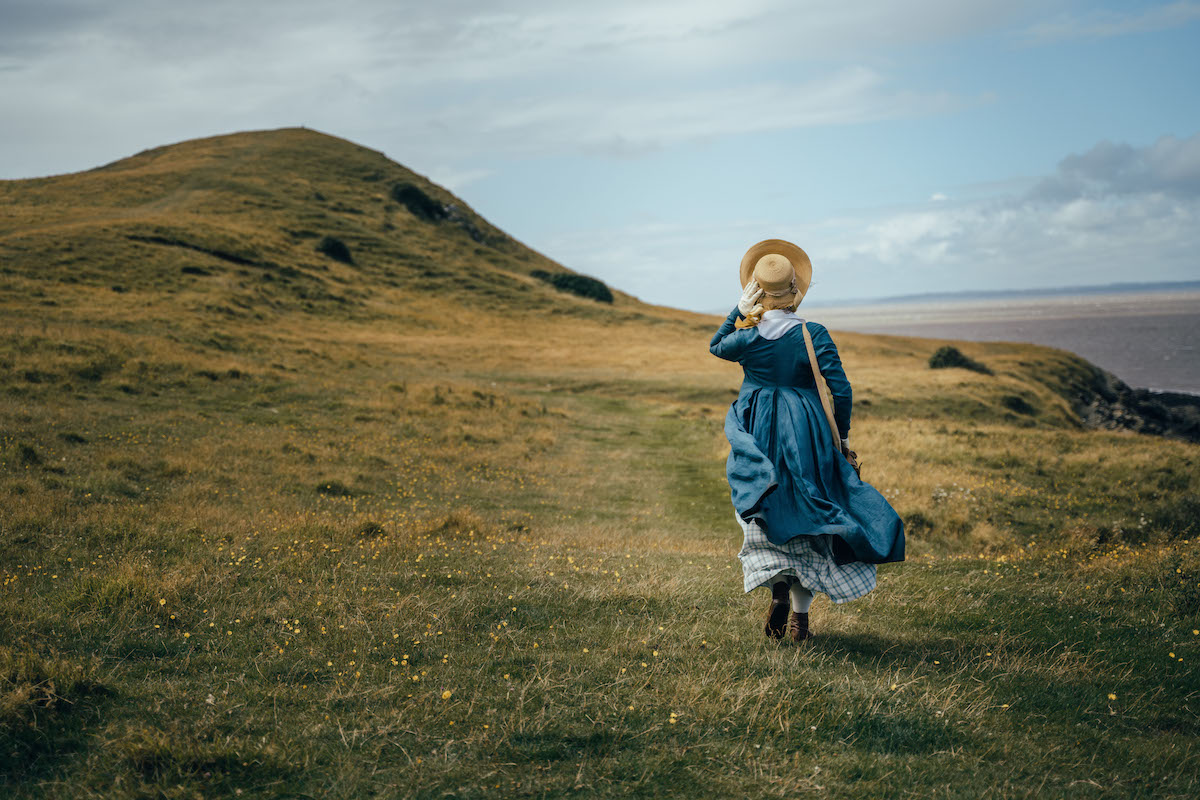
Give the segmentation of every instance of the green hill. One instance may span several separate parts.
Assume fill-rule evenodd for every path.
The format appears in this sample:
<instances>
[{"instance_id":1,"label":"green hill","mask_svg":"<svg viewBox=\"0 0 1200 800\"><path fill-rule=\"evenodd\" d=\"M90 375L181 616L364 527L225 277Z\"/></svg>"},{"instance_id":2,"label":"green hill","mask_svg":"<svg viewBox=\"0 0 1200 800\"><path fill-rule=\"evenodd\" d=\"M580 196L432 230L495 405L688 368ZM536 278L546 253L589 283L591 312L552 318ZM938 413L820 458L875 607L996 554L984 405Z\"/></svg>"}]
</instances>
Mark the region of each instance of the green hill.
<instances>
[{"instance_id":1,"label":"green hill","mask_svg":"<svg viewBox=\"0 0 1200 800\"><path fill-rule=\"evenodd\" d=\"M810 646L777 646L759 632L762 596L743 596L720 425L741 373L706 352L717 318L649 306L614 290L608 303L591 282L552 278L575 273L518 244L448 193L375 152L309 130L219 136L158 149L82 174L0 183L0 786L4 797L387 796L676 796L1193 797L1199 787L1195 662L1200 659L1200 449L1182 441L1088 427L1104 420L1103 376L1080 358L1047 348L834 333L855 389L853 437L869 479L907 520L910 561L881 569L879 590L846 607L817 600ZM930 355L950 343L987 370L929 368Z\"/></svg>"},{"instance_id":2,"label":"green hill","mask_svg":"<svg viewBox=\"0 0 1200 800\"><path fill-rule=\"evenodd\" d=\"M376 152L306 128L218 136L154 149L88 172L33 180L0 181L0 258L5 274L131 293L126 302L170 297L183 307L208 306L228 316L263 316L296 309L369 315L373 297L391 288L424 293L450 292L538 309L561 300L547 282L529 278L531 272L562 274L565 268L524 246L486 222L456 196ZM617 292L618 308L631 301ZM329 251L328 239L342 243Z\"/></svg>"}]
</instances>

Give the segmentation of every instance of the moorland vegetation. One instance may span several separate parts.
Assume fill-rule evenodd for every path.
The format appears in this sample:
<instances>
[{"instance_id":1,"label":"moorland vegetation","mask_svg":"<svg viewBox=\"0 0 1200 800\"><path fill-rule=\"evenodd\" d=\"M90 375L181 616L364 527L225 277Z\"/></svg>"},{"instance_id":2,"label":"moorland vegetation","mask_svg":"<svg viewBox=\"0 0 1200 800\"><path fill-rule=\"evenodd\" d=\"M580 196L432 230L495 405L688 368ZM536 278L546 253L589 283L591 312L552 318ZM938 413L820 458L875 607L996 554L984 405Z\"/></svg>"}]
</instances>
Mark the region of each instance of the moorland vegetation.
<instances>
[{"instance_id":1,"label":"moorland vegetation","mask_svg":"<svg viewBox=\"0 0 1200 800\"><path fill-rule=\"evenodd\" d=\"M0 183L0 789L6 797L384 796L859 797L1194 797L1199 790L1200 448L1186 441L1088 427L1078 403L1095 369L1068 353L1030 345L939 341L833 332L855 389L853 438L868 478L906 519L909 561L881 568L879 590L848 606L814 605L814 642L784 647L764 639L757 625L765 598L742 595L721 422L741 375L706 352L717 318L646 305L614 289L607 300L558 289L574 274L494 228L459 199L380 154L313 131L297 129L216 137L155 149L86 173ZM928 365L946 345L987 371Z\"/></svg>"}]
</instances>

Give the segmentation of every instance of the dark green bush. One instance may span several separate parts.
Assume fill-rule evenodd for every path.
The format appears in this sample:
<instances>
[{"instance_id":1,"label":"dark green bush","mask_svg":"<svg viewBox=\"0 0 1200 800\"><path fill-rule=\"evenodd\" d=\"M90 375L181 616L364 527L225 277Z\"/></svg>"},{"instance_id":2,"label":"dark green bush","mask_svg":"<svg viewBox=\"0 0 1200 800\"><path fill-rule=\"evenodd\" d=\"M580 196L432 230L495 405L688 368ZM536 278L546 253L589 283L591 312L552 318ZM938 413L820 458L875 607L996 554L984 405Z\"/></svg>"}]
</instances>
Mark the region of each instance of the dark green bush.
<instances>
[{"instance_id":1,"label":"dark green bush","mask_svg":"<svg viewBox=\"0 0 1200 800\"><path fill-rule=\"evenodd\" d=\"M929 360L929 366L936 369L941 368L962 368L985 374L992 374L991 370L985 365L966 356L953 346L943 346L933 353Z\"/></svg>"},{"instance_id":2,"label":"dark green bush","mask_svg":"<svg viewBox=\"0 0 1200 800\"><path fill-rule=\"evenodd\" d=\"M331 236L324 236L317 246L316 250L340 262L353 265L354 262L348 247L343 241Z\"/></svg>"},{"instance_id":3,"label":"dark green bush","mask_svg":"<svg viewBox=\"0 0 1200 800\"><path fill-rule=\"evenodd\" d=\"M552 273L542 270L534 270L529 274L535 278L547 282L559 290L568 292L601 302L612 303L614 299L610 289L602 282L589 276L570 273Z\"/></svg>"},{"instance_id":4,"label":"dark green bush","mask_svg":"<svg viewBox=\"0 0 1200 800\"><path fill-rule=\"evenodd\" d=\"M419 218L431 222L438 222L448 217L448 212L444 205L432 198L418 187L411 184L401 183L393 186L391 192L392 199L406 207L410 213Z\"/></svg>"},{"instance_id":5,"label":"dark green bush","mask_svg":"<svg viewBox=\"0 0 1200 800\"><path fill-rule=\"evenodd\" d=\"M1001 402L1005 407L1014 412L1025 415L1036 415L1036 408L1023 398L1016 395L1006 395L1001 398Z\"/></svg>"}]
</instances>

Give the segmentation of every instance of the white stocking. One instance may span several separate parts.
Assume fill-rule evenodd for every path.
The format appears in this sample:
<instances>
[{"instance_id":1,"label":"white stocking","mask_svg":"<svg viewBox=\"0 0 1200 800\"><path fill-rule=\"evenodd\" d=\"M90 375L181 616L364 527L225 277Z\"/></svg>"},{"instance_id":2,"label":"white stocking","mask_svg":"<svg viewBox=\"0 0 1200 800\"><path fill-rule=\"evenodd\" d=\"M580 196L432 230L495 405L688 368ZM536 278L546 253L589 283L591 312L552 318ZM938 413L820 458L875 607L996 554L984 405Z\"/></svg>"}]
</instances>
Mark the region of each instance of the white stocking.
<instances>
[{"instance_id":1,"label":"white stocking","mask_svg":"<svg viewBox=\"0 0 1200 800\"><path fill-rule=\"evenodd\" d=\"M799 582L795 582L790 585L789 592L792 612L803 614L808 613L814 598L813 592L804 588Z\"/></svg>"}]
</instances>

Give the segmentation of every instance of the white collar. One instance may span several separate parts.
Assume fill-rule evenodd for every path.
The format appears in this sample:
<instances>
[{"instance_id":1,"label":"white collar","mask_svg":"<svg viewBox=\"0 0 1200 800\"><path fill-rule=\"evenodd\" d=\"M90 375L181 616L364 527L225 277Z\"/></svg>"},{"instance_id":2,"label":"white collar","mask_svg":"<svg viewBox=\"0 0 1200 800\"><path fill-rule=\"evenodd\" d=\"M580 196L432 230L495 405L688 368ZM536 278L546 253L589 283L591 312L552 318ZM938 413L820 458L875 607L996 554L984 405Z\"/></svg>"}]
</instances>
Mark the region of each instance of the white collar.
<instances>
[{"instance_id":1,"label":"white collar","mask_svg":"<svg viewBox=\"0 0 1200 800\"><path fill-rule=\"evenodd\" d=\"M777 339L793 328L805 322L795 312L782 309L773 309L763 312L757 329L761 337L770 340Z\"/></svg>"}]
</instances>

